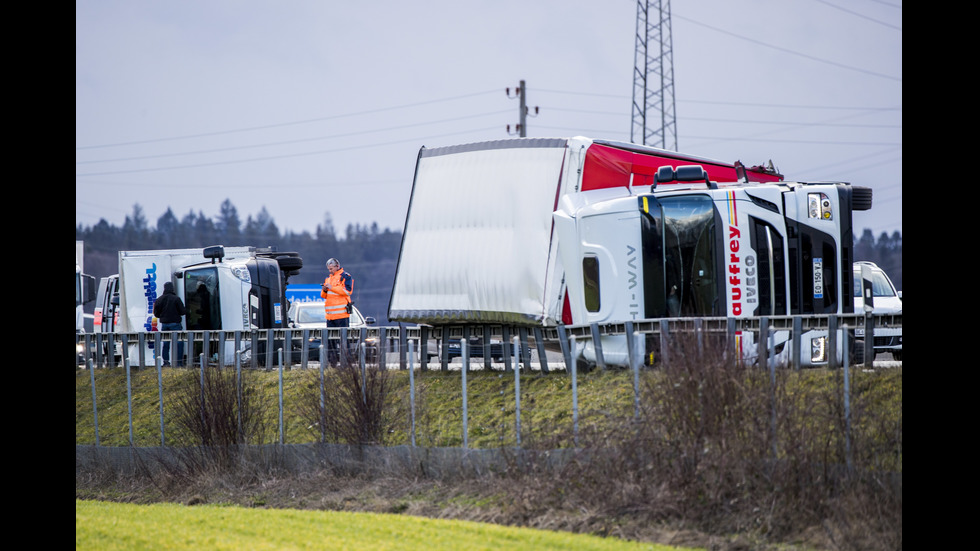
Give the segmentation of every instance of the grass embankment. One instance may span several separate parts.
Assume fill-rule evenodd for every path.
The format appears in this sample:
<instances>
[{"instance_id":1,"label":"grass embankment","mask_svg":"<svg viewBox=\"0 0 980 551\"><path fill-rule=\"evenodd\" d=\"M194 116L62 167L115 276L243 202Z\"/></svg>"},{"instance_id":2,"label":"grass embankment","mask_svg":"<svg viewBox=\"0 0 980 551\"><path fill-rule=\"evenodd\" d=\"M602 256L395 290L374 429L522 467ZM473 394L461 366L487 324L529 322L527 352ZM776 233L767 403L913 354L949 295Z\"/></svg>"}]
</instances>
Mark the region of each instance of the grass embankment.
<instances>
[{"instance_id":1,"label":"grass embankment","mask_svg":"<svg viewBox=\"0 0 980 551\"><path fill-rule=\"evenodd\" d=\"M224 506L190 506L171 504L138 505L76 500L75 550L186 549L235 550L242 549L396 549L406 551L440 549L493 550L502 549L649 550L673 550L679 548L633 542L587 535L509 527L473 522L405 516L322 511L266 510Z\"/></svg>"},{"instance_id":2,"label":"grass embankment","mask_svg":"<svg viewBox=\"0 0 980 551\"><path fill-rule=\"evenodd\" d=\"M133 444L137 446L156 446L161 444L160 387L162 383L164 426L167 444L174 443L177 429L171 399L187 379L197 377L198 370L164 368L159 377L156 369L132 370L128 379L123 368L95 370L95 408L89 370L76 370L76 444L96 444L95 414L97 410L99 444L105 446L128 446L130 434L127 395L132 395L132 420ZM284 435L283 442L292 444L318 442L321 434L302 413L302 407L319 385L319 373L315 370L294 370L283 371L281 387L278 371L251 371L246 373L257 404L266 420L265 442L279 442L278 420L281 388ZM468 447L489 448L516 444L516 416L515 381L513 373L473 371L467 374ZM417 372L415 376L416 394L416 445L436 447L457 447L463 445L462 377L460 372ZM542 374L522 374L520 404L522 445L527 439L570 431L573 421L572 380L564 373ZM578 375L578 413L585 424L595 413L629 415L633 407L633 383L631 375L622 371L606 371ZM399 416L384 444L397 445L410 443L409 384L407 372L391 371L392 415Z\"/></svg>"},{"instance_id":3,"label":"grass embankment","mask_svg":"<svg viewBox=\"0 0 980 551\"><path fill-rule=\"evenodd\" d=\"M181 441L173 399L189 381L194 384L200 370L164 368L159 375L155 369L133 370L128 378L122 368L95 370L94 406L90 371L76 369L76 444L96 444L96 410L100 446L130 446L130 415L127 396L132 396L132 444L138 446L161 445L161 394L163 398L163 422L166 445ZM260 443L311 443L321 440L321 431L303 410L317 396L320 383L318 371L296 369L283 372L247 371L247 389L253 409L265 420ZM517 445L517 407L513 373L475 371L467 373L467 445L475 449ZM458 447L463 445L463 396L461 372L415 372L415 443L425 447ZM521 446L551 443L557 435L569 435L573 429L572 378L566 373L533 373L520 375L520 412ZM613 370L578 374L577 382L578 430L585 433L634 416L634 383L631 371ZM902 401L902 369L850 370L850 402L855 411L873 412L874 416L855 416L854 430L880 431L882 437L892 437L896 426L901 429ZM806 370L798 372L779 371L776 391L783 402L792 402L800 423L839 423L843 416L843 371ZM382 444L399 445L411 443L410 382L407 372L391 370L388 415L390 428ZM649 408L653 400L690 400L678 378L656 370L643 370L639 383L644 408ZM649 391L666 385L678 388L678 393L656 391L656 397ZM763 387L771 383L767 374L757 375ZM885 468L901 471L901 458ZM280 397L283 433L279 432ZM866 420L883 426L862 425ZM761 388L763 395L772 389Z\"/></svg>"}]
</instances>

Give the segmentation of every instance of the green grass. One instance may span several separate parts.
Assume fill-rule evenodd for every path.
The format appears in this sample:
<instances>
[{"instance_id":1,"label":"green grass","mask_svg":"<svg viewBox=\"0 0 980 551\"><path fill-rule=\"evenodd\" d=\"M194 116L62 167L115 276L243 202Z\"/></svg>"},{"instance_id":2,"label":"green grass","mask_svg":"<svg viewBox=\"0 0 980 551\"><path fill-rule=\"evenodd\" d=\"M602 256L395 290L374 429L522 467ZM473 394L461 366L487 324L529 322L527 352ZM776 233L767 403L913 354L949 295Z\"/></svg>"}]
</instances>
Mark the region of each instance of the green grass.
<instances>
[{"instance_id":1,"label":"green grass","mask_svg":"<svg viewBox=\"0 0 980 551\"><path fill-rule=\"evenodd\" d=\"M76 499L76 550L191 549L229 550L296 549L396 549L400 551L444 549L491 550L505 549L644 550L675 550L679 548L571 533L547 531L472 522L395 515L322 511L272 510L210 505L190 506L171 504L137 505Z\"/></svg>"}]
</instances>

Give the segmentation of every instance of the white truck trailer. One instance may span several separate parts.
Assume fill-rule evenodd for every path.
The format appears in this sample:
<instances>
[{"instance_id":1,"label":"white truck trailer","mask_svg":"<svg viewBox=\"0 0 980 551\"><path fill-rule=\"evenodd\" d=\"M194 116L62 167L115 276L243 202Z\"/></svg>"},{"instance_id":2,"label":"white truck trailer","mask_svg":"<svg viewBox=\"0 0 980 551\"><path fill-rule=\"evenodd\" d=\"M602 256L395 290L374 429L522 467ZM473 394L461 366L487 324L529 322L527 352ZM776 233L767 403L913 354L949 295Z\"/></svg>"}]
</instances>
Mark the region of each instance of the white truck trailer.
<instances>
[{"instance_id":1,"label":"white truck trailer","mask_svg":"<svg viewBox=\"0 0 980 551\"><path fill-rule=\"evenodd\" d=\"M853 313L852 246L852 211L871 208L870 190L843 183L789 183L773 170L726 163L633 144L577 137L548 139L515 139L420 150L388 314L390 320L433 325L498 324L528 326L581 325L674 317L742 317ZM602 344L606 363L627 363L625 339L611 338ZM585 345L576 355L594 362L594 350ZM804 364L820 364L828 358L803 354ZM803 339L803 351L822 344ZM807 336L826 341L826 332Z\"/></svg>"}]
</instances>

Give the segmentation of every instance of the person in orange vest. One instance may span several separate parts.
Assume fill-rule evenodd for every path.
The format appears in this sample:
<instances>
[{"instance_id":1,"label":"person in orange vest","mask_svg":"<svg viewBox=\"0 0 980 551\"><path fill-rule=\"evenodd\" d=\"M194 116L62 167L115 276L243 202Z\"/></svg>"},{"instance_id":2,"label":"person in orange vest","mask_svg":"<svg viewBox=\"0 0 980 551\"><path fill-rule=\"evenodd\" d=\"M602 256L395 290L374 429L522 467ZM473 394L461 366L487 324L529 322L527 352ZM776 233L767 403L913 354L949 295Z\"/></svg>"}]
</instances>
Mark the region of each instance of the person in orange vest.
<instances>
[{"instance_id":1,"label":"person in orange vest","mask_svg":"<svg viewBox=\"0 0 980 551\"><path fill-rule=\"evenodd\" d=\"M353 277L342 269L337 259L331 257L326 263L329 274L325 280L321 290L321 296L324 300L324 304L327 327L349 327L349 321L352 310ZM338 361L339 343L334 340L328 340L328 361L333 365Z\"/></svg>"}]
</instances>

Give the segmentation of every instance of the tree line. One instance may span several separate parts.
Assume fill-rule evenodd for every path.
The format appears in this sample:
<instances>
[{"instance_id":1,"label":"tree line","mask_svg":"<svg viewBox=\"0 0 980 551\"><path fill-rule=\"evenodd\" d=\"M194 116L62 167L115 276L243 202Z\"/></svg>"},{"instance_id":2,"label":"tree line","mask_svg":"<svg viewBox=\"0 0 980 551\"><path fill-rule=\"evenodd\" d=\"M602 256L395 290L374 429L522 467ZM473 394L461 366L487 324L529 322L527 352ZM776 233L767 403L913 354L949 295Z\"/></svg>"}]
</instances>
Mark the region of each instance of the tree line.
<instances>
[{"instance_id":1,"label":"tree line","mask_svg":"<svg viewBox=\"0 0 980 551\"><path fill-rule=\"evenodd\" d=\"M243 221L231 201L226 198L215 217L191 211L180 219L169 209L151 226L140 205L136 204L120 228L103 219L93 226L76 226L76 240L85 241L85 270L98 279L118 272L118 251L184 248L202 248L210 245L275 247L280 251L295 251L303 258L304 267L289 283L318 284L327 276L325 261L333 256L355 279L354 302L364 315L374 317L382 324L387 324L387 310L401 242L401 231L381 230L375 222L368 225L348 224L342 236L336 233L329 212L313 232L281 232L264 206L254 218L251 214ZM865 229L855 244L855 260L872 260L888 273L898 289L902 289L902 240L900 232L883 233L876 239L871 230Z\"/></svg>"},{"instance_id":2,"label":"tree line","mask_svg":"<svg viewBox=\"0 0 980 551\"><path fill-rule=\"evenodd\" d=\"M253 217L249 215L243 220L230 200L225 199L215 217L192 211L179 219L169 207L151 226L139 204L135 205L121 227L110 224L104 219L92 226L76 226L76 240L85 241L85 271L98 279L118 272L118 252L126 250L146 250L207 247L211 245L273 247L282 252L298 252L303 259L304 267L288 281L292 284L320 284L327 275L326 260L336 257L355 280L354 303L364 315L374 317L382 324L387 323L387 308L401 242L401 231L381 230L376 222L368 225L349 224L342 235L337 235L328 212L313 232L281 232L265 208Z\"/></svg>"}]
</instances>

